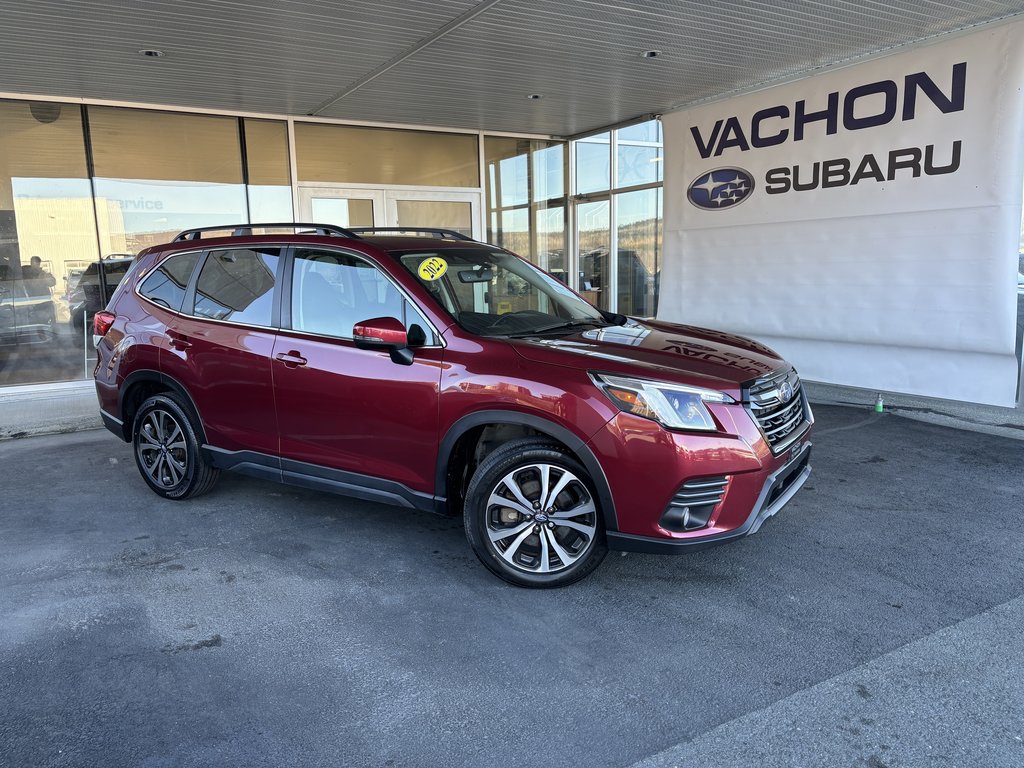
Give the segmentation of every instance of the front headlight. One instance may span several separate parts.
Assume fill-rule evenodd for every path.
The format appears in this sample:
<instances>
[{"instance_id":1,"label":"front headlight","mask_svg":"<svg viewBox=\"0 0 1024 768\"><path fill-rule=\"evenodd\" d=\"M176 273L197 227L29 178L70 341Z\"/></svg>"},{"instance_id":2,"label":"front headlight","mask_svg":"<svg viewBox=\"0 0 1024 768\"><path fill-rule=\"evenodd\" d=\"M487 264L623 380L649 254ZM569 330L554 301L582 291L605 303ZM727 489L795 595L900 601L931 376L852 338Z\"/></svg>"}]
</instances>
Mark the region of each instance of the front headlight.
<instances>
[{"instance_id":1,"label":"front headlight","mask_svg":"<svg viewBox=\"0 0 1024 768\"><path fill-rule=\"evenodd\" d=\"M654 420L669 428L715 431L718 427L704 404L708 402L727 403L736 402L728 395L718 391L682 385L611 375L591 373L592 379L617 407L625 412Z\"/></svg>"}]
</instances>

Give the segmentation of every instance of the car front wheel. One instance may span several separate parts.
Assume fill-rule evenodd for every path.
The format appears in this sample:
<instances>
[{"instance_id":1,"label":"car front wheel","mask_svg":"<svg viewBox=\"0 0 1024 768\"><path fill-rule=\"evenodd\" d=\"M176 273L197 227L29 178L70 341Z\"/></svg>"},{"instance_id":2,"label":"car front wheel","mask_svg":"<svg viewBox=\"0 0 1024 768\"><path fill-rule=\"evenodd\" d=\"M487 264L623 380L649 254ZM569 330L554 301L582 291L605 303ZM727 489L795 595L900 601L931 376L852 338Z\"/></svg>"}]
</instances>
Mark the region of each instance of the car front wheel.
<instances>
[{"instance_id":1,"label":"car front wheel","mask_svg":"<svg viewBox=\"0 0 1024 768\"><path fill-rule=\"evenodd\" d=\"M564 586L585 577L599 565L606 553L602 516L590 476L582 464L558 443L537 438L510 441L486 457L476 470L467 490L465 512L466 535L474 551L483 564L499 577L519 586L545 588Z\"/></svg>"}]
</instances>

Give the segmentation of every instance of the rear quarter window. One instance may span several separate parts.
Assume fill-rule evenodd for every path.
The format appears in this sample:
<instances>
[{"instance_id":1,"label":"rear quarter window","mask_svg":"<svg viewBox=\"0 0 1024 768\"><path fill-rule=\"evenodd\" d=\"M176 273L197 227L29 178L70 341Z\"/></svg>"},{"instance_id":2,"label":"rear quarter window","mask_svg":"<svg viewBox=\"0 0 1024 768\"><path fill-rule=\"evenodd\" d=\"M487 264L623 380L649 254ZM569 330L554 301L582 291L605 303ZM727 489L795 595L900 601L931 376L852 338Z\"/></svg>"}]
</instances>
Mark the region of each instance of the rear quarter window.
<instances>
[{"instance_id":1,"label":"rear quarter window","mask_svg":"<svg viewBox=\"0 0 1024 768\"><path fill-rule=\"evenodd\" d=\"M155 303L177 312L181 311L184 301L189 280L200 256L198 252L174 255L166 259L148 276L144 279L139 289L139 293Z\"/></svg>"}]
</instances>

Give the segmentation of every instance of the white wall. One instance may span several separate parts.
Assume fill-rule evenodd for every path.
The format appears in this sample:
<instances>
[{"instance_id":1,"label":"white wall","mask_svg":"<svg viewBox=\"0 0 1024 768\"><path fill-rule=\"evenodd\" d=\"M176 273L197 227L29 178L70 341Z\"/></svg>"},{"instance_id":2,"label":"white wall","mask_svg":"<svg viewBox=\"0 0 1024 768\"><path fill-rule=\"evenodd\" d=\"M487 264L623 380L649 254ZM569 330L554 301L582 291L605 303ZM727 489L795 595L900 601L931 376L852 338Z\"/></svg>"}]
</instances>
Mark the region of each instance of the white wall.
<instances>
[{"instance_id":1,"label":"white wall","mask_svg":"<svg viewBox=\"0 0 1024 768\"><path fill-rule=\"evenodd\" d=\"M1024 22L986 29L754 93L665 115L665 257L659 318L739 332L770 344L794 363L806 379L1007 406L1014 405L1018 366L1015 358L1016 274L1021 217L1024 56ZM708 210L688 201L688 187L714 168L741 168L754 179L754 189L739 203ZM933 148L932 168L950 165L955 141L961 146L959 168L943 174L898 167L889 180L890 151ZM798 165L802 183L811 180L813 163L835 160L829 187L769 194ZM805 123L803 140L796 140L798 101L808 114L826 109L832 92L838 92L833 134L826 119ZM868 160L856 184L848 184L869 153L877 160L883 180L878 181ZM966 64L961 91L954 75L960 63ZM732 176L725 170L711 179L719 185ZM704 150L719 120L718 140ZM909 93L917 95L913 110L906 104ZM925 72L939 92L918 75ZM851 161L845 176L841 159Z\"/></svg>"}]
</instances>

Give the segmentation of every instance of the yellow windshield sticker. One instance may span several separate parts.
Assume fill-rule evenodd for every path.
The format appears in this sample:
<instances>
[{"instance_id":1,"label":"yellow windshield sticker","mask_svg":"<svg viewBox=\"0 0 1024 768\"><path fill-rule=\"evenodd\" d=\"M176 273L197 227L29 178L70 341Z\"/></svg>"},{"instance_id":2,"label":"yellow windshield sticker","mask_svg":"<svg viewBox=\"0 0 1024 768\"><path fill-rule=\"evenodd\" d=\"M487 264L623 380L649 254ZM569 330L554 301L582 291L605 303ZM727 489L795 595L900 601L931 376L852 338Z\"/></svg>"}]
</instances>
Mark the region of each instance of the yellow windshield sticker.
<instances>
[{"instance_id":1,"label":"yellow windshield sticker","mask_svg":"<svg viewBox=\"0 0 1024 768\"><path fill-rule=\"evenodd\" d=\"M447 262L443 259L437 256L433 256L421 262L418 267L418 274L420 278L426 281L435 281L439 279L446 273L448 266Z\"/></svg>"}]
</instances>

